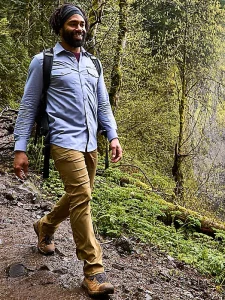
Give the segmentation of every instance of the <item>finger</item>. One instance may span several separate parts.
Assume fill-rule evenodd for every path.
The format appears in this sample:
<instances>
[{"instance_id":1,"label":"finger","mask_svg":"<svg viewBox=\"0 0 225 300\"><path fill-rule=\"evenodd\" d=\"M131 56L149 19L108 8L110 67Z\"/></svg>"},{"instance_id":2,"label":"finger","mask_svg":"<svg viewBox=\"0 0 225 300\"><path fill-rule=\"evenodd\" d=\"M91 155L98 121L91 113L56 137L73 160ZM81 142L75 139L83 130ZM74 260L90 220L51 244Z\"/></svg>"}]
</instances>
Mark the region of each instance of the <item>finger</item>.
<instances>
[{"instance_id":1,"label":"finger","mask_svg":"<svg viewBox=\"0 0 225 300\"><path fill-rule=\"evenodd\" d=\"M114 157L112 154L112 162L118 162L122 157L122 150L119 146L117 149L116 147L116 153Z\"/></svg>"},{"instance_id":2,"label":"finger","mask_svg":"<svg viewBox=\"0 0 225 300\"><path fill-rule=\"evenodd\" d=\"M112 159L115 159L117 154L116 147L112 147L111 151L112 149L112 154L111 155Z\"/></svg>"},{"instance_id":3,"label":"finger","mask_svg":"<svg viewBox=\"0 0 225 300\"><path fill-rule=\"evenodd\" d=\"M24 165L23 171L25 176L26 178L28 174L28 165L26 165L28 164Z\"/></svg>"},{"instance_id":4,"label":"finger","mask_svg":"<svg viewBox=\"0 0 225 300\"><path fill-rule=\"evenodd\" d=\"M21 168L19 167L14 167L15 175L21 179L23 179L23 173Z\"/></svg>"}]
</instances>

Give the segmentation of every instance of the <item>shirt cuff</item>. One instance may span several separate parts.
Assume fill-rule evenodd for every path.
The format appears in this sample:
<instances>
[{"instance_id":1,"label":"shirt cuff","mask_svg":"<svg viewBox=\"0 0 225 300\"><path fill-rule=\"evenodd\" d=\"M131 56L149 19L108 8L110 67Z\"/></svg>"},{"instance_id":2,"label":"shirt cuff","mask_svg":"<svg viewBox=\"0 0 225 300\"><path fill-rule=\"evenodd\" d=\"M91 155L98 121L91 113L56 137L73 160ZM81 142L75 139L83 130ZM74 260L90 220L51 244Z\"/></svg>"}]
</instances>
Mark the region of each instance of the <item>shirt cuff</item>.
<instances>
[{"instance_id":1,"label":"shirt cuff","mask_svg":"<svg viewBox=\"0 0 225 300\"><path fill-rule=\"evenodd\" d=\"M107 137L109 142L110 141L116 138L118 138L118 136L116 130L109 130L111 131L107 132Z\"/></svg>"},{"instance_id":2,"label":"shirt cuff","mask_svg":"<svg viewBox=\"0 0 225 300\"><path fill-rule=\"evenodd\" d=\"M14 151L21 151L26 152L27 148L26 150L27 146L27 143L26 138L24 141L23 139L21 140L16 141L14 147Z\"/></svg>"}]
</instances>

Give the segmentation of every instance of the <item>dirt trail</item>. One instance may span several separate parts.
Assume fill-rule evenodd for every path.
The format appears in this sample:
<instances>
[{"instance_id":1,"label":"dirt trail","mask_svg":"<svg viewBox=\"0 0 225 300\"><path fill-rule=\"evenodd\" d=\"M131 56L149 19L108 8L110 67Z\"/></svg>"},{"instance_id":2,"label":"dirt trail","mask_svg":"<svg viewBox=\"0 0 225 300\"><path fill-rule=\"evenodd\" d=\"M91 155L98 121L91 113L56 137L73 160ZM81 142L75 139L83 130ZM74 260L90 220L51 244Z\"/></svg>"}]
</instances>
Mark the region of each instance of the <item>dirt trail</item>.
<instances>
[{"instance_id":1,"label":"dirt trail","mask_svg":"<svg viewBox=\"0 0 225 300\"><path fill-rule=\"evenodd\" d=\"M69 220L63 222L55 236L56 252L54 256L46 257L39 254L36 247L37 240L32 225L34 221L51 209L51 202L42 200L42 195L36 187L35 176L31 174L31 179L23 183L19 182L14 175L2 172L0 179L0 258L0 300L12 299L17 300L37 300L41 299L56 300L62 300L74 299L83 300L90 299L86 293L80 286L82 278L82 263L77 260ZM157 248L138 244L125 239L115 241L105 240L99 237L103 247L105 268L109 279L115 286L115 294L103 299L149 300L153 299L166 300L186 299L203 300L220 300L224 298L217 292L215 287L211 281L200 274L194 269L161 252ZM132 250L130 255L127 250Z\"/></svg>"}]
</instances>

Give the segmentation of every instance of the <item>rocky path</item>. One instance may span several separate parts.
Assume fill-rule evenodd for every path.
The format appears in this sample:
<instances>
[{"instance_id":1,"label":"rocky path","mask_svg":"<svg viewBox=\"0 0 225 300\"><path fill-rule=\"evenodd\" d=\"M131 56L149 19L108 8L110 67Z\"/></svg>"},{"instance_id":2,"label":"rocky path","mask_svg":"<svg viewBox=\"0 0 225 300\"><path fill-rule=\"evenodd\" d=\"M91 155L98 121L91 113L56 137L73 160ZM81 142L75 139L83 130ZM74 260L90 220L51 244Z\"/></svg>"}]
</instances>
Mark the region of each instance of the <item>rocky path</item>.
<instances>
[{"instance_id":1,"label":"rocky path","mask_svg":"<svg viewBox=\"0 0 225 300\"><path fill-rule=\"evenodd\" d=\"M82 278L82 263L77 260L69 220L63 222L55 236L56 248L56 254L50 257L46 257L39 254L36 247L36 237L32 225L35 220L51 209L52 203L43 200L35 182L34 177L23 183L17 180L14 175L2 172L0 179L0 282L0 300L34 300L45 299L49 300L72 299L83 300L90 299L86 293L80 286ZM183 299L206 300L220 300L224 297L217 292L215 287L211 281L200 274L194 269L161 252L154 247L137 244L124 238L116 240L103 240L100 236L104 254L104 262L109 280L115 285L115 294L103 299L123 300L131 300L179 300Z\"/></svg>"}]
</instances>

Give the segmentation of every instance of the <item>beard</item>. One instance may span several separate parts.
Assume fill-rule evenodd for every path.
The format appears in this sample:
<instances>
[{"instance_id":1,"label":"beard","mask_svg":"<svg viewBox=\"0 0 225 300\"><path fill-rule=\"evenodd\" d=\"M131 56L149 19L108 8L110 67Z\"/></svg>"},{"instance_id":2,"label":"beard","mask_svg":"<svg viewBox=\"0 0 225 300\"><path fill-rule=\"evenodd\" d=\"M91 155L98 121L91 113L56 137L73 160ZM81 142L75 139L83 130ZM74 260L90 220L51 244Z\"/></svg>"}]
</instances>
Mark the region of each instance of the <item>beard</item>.
<instances>
[{"instance_id":1,"label":"beard","mask_svg":"<svg viewBox=\"0 0 225 300\"><path fill-rule=\"evenodd\" d=\"M70 46L74 48L78 48L84 45L86 36L86 32L84 30L82 34L82 39L76 39L73 31L69 31L64 29L63 27L62 29L62 37L66 43Z\"/></svg>"}]
</instances>

